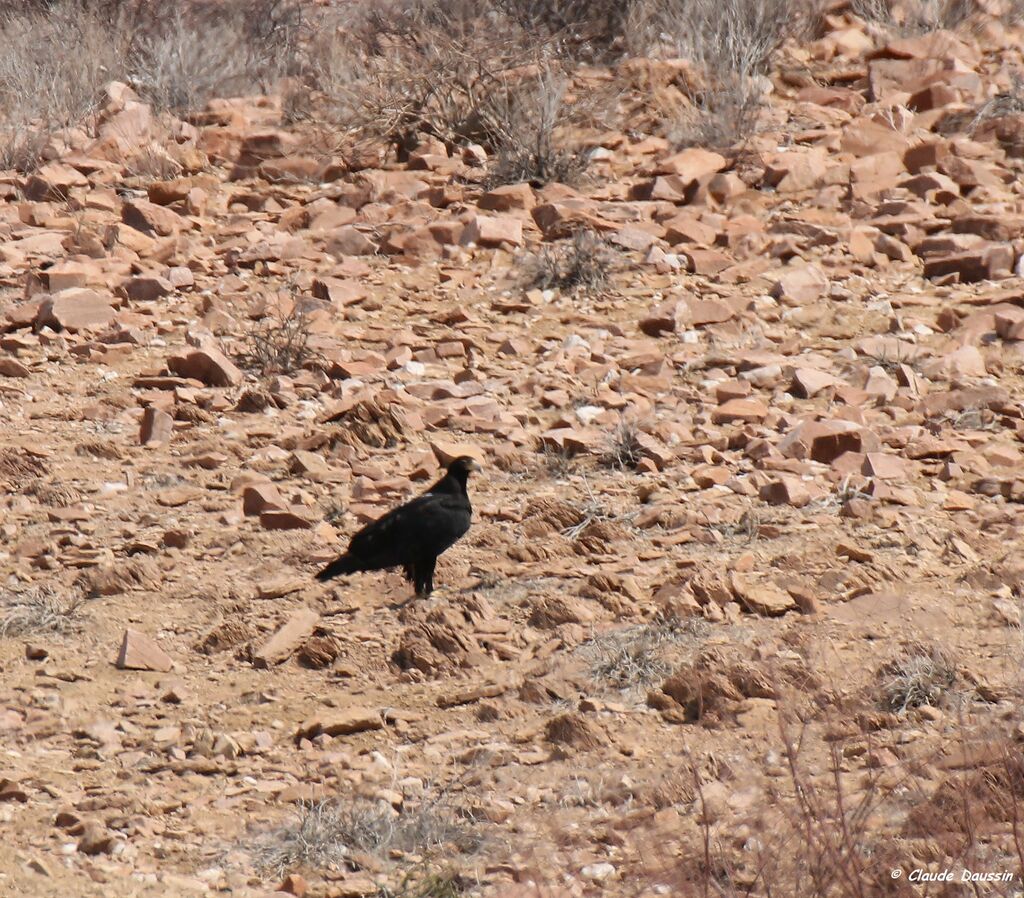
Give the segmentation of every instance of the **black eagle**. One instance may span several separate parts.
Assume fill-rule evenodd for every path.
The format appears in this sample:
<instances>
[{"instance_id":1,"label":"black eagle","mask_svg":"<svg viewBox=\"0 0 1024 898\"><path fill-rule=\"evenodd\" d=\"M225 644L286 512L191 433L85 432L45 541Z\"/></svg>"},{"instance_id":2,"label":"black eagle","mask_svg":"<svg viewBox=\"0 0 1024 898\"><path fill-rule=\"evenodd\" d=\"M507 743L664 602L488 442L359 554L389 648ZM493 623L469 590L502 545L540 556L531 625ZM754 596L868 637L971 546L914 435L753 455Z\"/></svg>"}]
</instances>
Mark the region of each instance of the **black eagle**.
<instances>
[{"instance_id":1,"label":"black eagle","mask_svg":"<svg viewBox=\"0 0 1024 898\"><path fill-rule=\"evenodd\" d=\"M467 491L468 476L471 472L480 470L480 466L472 457L460 456L449 463L446 474L423 494L394 509L364 527L353 536L346 552L316 574L316 580L325 581L344 574L403 567L406 579L414 584L417 597L428 597L433 589L433 576L437 559L470 529L472 510Z\"/></svg>"}]
</instances>

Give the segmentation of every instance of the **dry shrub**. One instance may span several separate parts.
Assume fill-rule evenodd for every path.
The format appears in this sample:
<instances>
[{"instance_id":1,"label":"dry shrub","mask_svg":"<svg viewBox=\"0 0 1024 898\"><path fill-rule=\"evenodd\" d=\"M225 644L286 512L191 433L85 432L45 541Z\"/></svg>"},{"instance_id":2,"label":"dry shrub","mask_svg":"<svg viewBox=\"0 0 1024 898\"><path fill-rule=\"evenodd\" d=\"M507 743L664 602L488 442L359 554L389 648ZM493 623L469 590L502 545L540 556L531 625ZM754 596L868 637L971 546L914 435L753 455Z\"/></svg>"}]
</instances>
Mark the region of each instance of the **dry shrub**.
<instances>
[{"instance_id":1,"label":"dry shrub","mask_svg":"<svg viewBox=\"0 0 1024 898\"><path fill-rule=\"evenodd\" d=\"M57 12L84 13L94 17L106 25L111 25L128 16L133 16L141 12L146 0L0 0L0 17L13 13L22 13L49 14Z\"/></svg>"},{"instance_id":2,"label":"dry shrub","mask_svg":"<svg viewBox=\"0 0 1024 898\"><path fill-rule=\"evenodd\" d=\"M300 867L317 870L333 867L358 866L352 855L364 852L382 858L394 857L396 852L421 856L453 851L464 854L472 853L480 847L480 835L471 821L461 817L446 789L428 789L419 800L407 802L398 813L386 802L361 799L349 801L325 801L300 805L297 819L274 831L265 834L254 843L253 854L257 866L281 876Z\"/></svg>"},{"instance_id":3,"label":"dry shrub","mask_svg":"<svg viewBox=\"0 0 1024 898\"><path fill-rule=\"evenodd\" d=\"M83 601L80 595L68 595L59 592L52 587L44 585L17 589L0 595L0 637L12 637L45 633L52 634L65 634L76 628L78 612Z\"/></svg>"},{"instance_id":4,"label":"dry shrub","mask_svg":"<svg viewBox=\"0 0 1024 898\"><path fill-rule=\"evenodd\" d=\"M589 163L587 155L571 145L564 132L579 122L583 112L578 103L573 105L566 102L568 79L564 74L549 67L541 70L537 77L503 84L501 89L488 99L482 118L487 144L496 154L498 162L488 178L491 186L527 182L539 186L553 182L573 185L579 181Z\"/></svg>"},{"instance_id":5,"label":"dry shrub","mask_svg":"<svg viewBox=\"0 0 1024 898\"><path fill-rule=\"evenodd\" d=\"M426 138L440 139L449 149L478 143L497 159L489 183L575 181L586 166L586 156L569 140L572 132L595 117L599 100L569 90L569 60L560 54L552 36L527 30L519 20L530 16L522 10L510 11L490 0L422 0L412 3L354 7L332 28L324 28L311 45L304 83L289 99L289 114L297 118L320 120L347 131L354 142L389 143L401 158Z\"/></svg>"},{"instance_id":6,"label":"dry shrub","mask_svg":"<svg viewBox=\"0 0 1024 898\"><path fill-rule=\"evenodd\" d=\"M347 818L338 807L327 802L300 804L297 819L257 841L254 846L254 855L258 867L282 876L291 870L301 867L318 870L344 866L352 849L349 837L351 827Z\"/></svg>"},{"instance_id":7,"label":"dry shrub","mask_svg":"<svg viewBox=\"0 0 1024 898\"><path fill-rule=\"evenodd\" d=\"M0 167L29 170L40 162L45 147L63 130L76 126L88 127L103 100L104 86L117 79L129 83L157 109L181 113L194 112L214 96L266 88L293 65L297 34L301 21L296 0L269 0L154 4L108 0L39 0L27 3L0 3Z\"/></svg>"},{"instance_id":8,"label":"dry shrub","mask_svg":"<svg viewBox=\"0 0 1024 898\"><path fill-rule=\"evenodd\" d=\"M681 110L669 136L681 145L730 146L754 134L765 91L763 77L774 54L788 39L805 40L817 28L823 4L820 0L652 0L632 21L632 39L638 51L665 53L693 61L703 77L703 86L687 88L689 106Z\"/></svg>"},{"instance_id":9,"label":"dry shrub","mask_svg":"<svg viewBox=\"0 0 1024 898\"><path fill-rule=\"evenodd\" d=\"M1024 0L1004 0L1001 19L1009 25L1018 25L1024 18Z\"/></svg>"},{"instance_id":10,"label":"dry shrub","mask_svg":"<svg viewBox=\"0 0 1024 898\"><path fill-rule=\"evenodd\" d=\"M817 0L661 0L655 3L655 20L671 38L679 55L699 64L704 70L707 78L712 81L727 78L731 72L746 77L758 74L765 74L776 51L788 40L806 38L817 28L823 4Z\"/></svg>"},{"instance_id":11,"label":"dry shrub","mask_svg":"<svg viewBox=\"0 0 1024 898\"><path fill-rule=\"evenodd\" d=\"M314 355L309 346L310 324L306 311L301 302L293 302L287 312L279 310L254 324L247 334L246 348L241 360L245 366L263 375L290 374L303 367Z\"/></svg>"},{"instance_id":12,"label":"dry shrub","mask_svg":"<svg viewBox=\"0 0 1024 898\"><path fill-rule=\"evenodd\" d=\"M941 867L1010 875L1010 879L991 883L982 894L1007 897L1020 895L1020 872L1024 867L1024 771L1020 757L1019 743L1009 739L1005 730L974 731L962 722L956 737L961 743L949 752L952 760L965 756L965 768L946 771L935 789L926 789L909 810L901 834L904 838L924 841L942 860Z\"/></svg>"},{"instance_id":13,"label":"dry shrub","mask_svg":"<svg viewBox=\"0 0 1024 898\"><path fill-rule=\"evenodd\" d=\"M814 0L441 0L381 0L320 11L313 30L298 0L198 0L177 4L151 4L133 0L55 0L16 4L0 0L0 40L5 50L0 69L0 164L31 167L54 132L87 121L99 102L104 83L124 79L159 110L193 114L213 97L268 90L285 75L294 75L283 94L287 121L309 119L330 124L336 133L391 142L403 154L430 135L452 147L479 143L496 157L494 180L573 181L587 161L569 137L593 116L570 75L580 60L611 58L639 45L692 59L705 73L705 85L694 95L676 130L680 142L726 144L751 133L762 96L758 75L783 40L806 33Z\"/></svg>"},{"instance_id":14,"label":"dry shrub","mask_svg":"<svg viewBox=\"0 0 1024 898\"><path fill-rule=\"evenodd\" d=\"M607 288L612 266L612 251L608 243L592 231L581 229L575 232L571 241L544 247L526 263L525 283L527 287L544 290L555 289L588 295L600 295Z\"/></svg>"},{"instance_id":15,"label":"dry shrub","mask_svg":"<svg viewBox=\"0 0 1024 898\"><path fill-rule=\"evenodd\" d=\"M562 56L574 59L600 59L615 55L623 49L623 38L635 9L644 5L647 0L496 0L496 4L515 22L528 33L541 35L557 45Z\"/></svg>"},{"instance_id":16,"label":"dry shrub","mask_svg":"<svg viewBox=\"0 0 1024 898\"><path fill-rule=\"evenodd\" d=\"M95 14L70 4L56 4L50 9L9 10L0 17L0 168L29 169L38 164L45 146L58 132L84 122L99 108L103 87L120 69L119 46L102 19Z\"/></svg>"},{"instance_id":17,"label":"dry shrub","mask_svg":"<svg viewBox=\"0 0 1024 898\"><path fill-rule=\"evenodd\" d=\"M883 697L883 704L890 710L901 713L909 709L926 705L939 706L953 689L957 681L957 671L954 663L947 654L934 647L916 645L908 648L905 652L882 667L879 673Z\"/></svg>"},{"instance_id":18,"label":"dry shrub","mask_svg":"<svg viewBox=\"0 0 1024 898\"><path fill-rule=\"evenodd\" d=\"M978 11L977 5L971 0L853 0L850 10L867 22L876 24L886 29L902 35L917 35L941 29L953 30L964 26Z\"/></svg>"},{"instance_id":19,"label":"dry shrub","mask_svg":"<svg viewBox=\"0 0 1024 898\"><path fill-rule=\"evenodd\" d=\"M728 148L742 142L757 131L762 104L760 91L752 80L730 77L728 85L695 93L690 97L691 103L679 112L667 129L667 137L678 147L701 147Z\"/></svg>"},{"instance_id":20,"label":"dry shrub","mask_svg":"<svg viewBox=\"0 0 1024 898\"><path fill-rule=\"evenodd\" d=\"M784 730L784 752L789 774L791 794L765 815L765 836L743 874L735 870L732 877L753 881L773 894L814 896L818 898L860 898L890 894L893 881L890 870L898 865L898 856L880 835L872 832L871 815L877 810L885 795L878 772L868 773L861 789L853 791L844 778L844 763L839 746L831 746L828 771L822 776L812 776L802 758L800 742Z\"/></svg>"},{"instance_id":21,"label":"dry shrub","mask_svg":"<svg viewBox=\"0 0 1024 898\"><path fill-rule=\"evenodd\" d=\"M702 782L697 778L697 809L703 833L704 852L663 876L685 895L759 896L764 895L818 898L899 898L918 893L907 887L907 877L912 869L953 870L958 884L960 869L1011 874L1011 881L988 883L983 891L935 891L940 894L1018 895L1021 843L1017 835L1022 795L1019 763L1012 749L984 775L971 771L954 778L955 784L940 786L936 799L924 799L918 783L907 764L863 770L852 778L842 744L832 743L825 758L813 763L808 757L809 734L783 721L781 750L787 774L756 806L744 827L751 835L741 842L714 821ZM985 814L986 798L997 792L1004 798L997 815ZM992 821L1009 821L1011 830L995 828ZM909 805L909 825L899 827ZM979 783L988 776L989 786Z\"/></svg>"},{"instance_id":22,"label":"dry shrub","mask_svg":"<svg viewBox=\"0 0 1024 898\"><path fill-rule=\"evenodd\" d=\"M434 137L451 146L486 142L485 108L503 90L511 71L530 61L523 35L514 29L506 29L478 4L441 0L433 3L413 3L385 8L370 6L358 21L346 23L344 36L337 33L326 49L333 54L341 51L342 60L318 65L321 76L333 74L336 81L320 85L328 93L338 121L349 123L361 136L388 141L404 152L416 146L424 136Z\"/></svg>"},{"instance_id":23,"label":"dry shrub","mask_svg":"<svg viewBox=\"0 0 1024 898\"><path fill-rule=\"evenodd\" d=\"M980 3L975 0L851 0L851 11L870 25L875 26L886 34L900 36L916 36L940 30L961 31L972 31L980 28L986 20L994 19L1010 26L1018 25L1024 17L1024 0L1005 0L993 3Z\"/></svg>"},{"instance_id":24,"label":"dry shrub","mask_svg":"<svg viewBox=\"0 0 1024 898\"><path fill-rule=\"evenodd\" d=\"M201 109L210 99L259 90L268 91L277 79L289 72L296 63L297 41L301 20L298 6L289 0L260 0L256 4L234 1L218 4L207 3L174 7L148 16L131 43L128 81L158 110L187 113Z\"/></svg>"}]
</instances>

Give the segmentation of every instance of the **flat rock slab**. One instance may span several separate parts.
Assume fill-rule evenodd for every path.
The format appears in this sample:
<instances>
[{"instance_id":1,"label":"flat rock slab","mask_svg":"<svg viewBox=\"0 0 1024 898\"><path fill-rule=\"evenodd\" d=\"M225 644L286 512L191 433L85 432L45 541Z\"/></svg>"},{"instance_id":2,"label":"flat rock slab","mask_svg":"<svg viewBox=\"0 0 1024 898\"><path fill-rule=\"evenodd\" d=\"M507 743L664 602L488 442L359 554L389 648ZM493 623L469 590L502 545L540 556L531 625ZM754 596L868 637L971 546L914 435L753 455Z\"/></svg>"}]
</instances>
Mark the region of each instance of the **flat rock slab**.
<instances>
[{"instance_id":1,"label":"flat rock slab","mask_svg":"<svg viewBox=\"0 0 1024 898\"><path fill-rule=\"evenodd\" d=\"M0 358L0 376L9 377L29 377L31 373L30 369L15 359L11 358Z\"/></svg>"},{"instance_id":2,"label":"flat rock slab","mask_svg":"<svg viewBox=\"0 0 1024 898\"><path fill-rule=\"evenodd\" d=\"M116 664L119 669L138 670L146 670L162 672L169 672L173 667L173 662L169 655L150 637L145 634L128 628L124 633Z\"/></svg>"},{"instance_id":3,"label":"flat rock slab","mask_svg":"<svg viewBox=\"0 0 1024 898\"><path fill-rule=\"evenodd\" d=\"M253 665L258 668L269 668L287 659L312 632L321 617L317 612L304 608L294 613L282 627L259 649L253 654Z\"/></svg>"},{"instance_id":4,"label":"flat rock slab","mask_svg":"<svg viewBox=\"0 0 1024 898\"><path fill-rule=\"evenodd\" d=\"M481 465L485 462L484 454L480 447L467 443L438 440L430 442L430 447L440 465L446 466L457 458L464 456L471 457Z\"/></svg>"},{"instance_id":5,"label":"flat rock slab","mask_svg":"<svg viewBox=\"0 0 1024 898\"><path fill-rule=\"evenodd\" d=\"M520 678L513 677L501 682L484 683L476 686L470 686L438 697L436 701L438 707L447 708L474 703L483 699L494 698L504 694L511 688L518 687L522 682Z\"/></svg>"},{"instance_id":6,"label":"flat rock slab","mask_svg":"<svg viewBox=\"0 0 1024 898\"><path fill-rule=\"evenodd\" d=\"M323 734L334 737L354 734L383 728L383 719L378 711L363 707L355 707L331 712L305 721L298 730L296 738L311 738Z\"/></svg>"},{"instance_id":7,"label":"flat rock slab","mask_svg":"<svg viewBox=\"0 0 1024 898\"><path fill-rule=\"evenodd\" d=\"M75 332L106 327L113 321L116 311L99 292L86 288L70 288L61 291L42 303L38 311L37 322L40 326L49 326L57 330L64 330Z\"/></svg>"},{"instance_id":8,"label":"flat rock slab","mask_svg":"<svg viewBox=\"0 0 1024 898\"><path fill-rule=\"evenodd\" d=\"M791 596L773 583L759 580L733 573L732 578L733 591L742 605L754 614L771 617L784 615L798 606Z\"/></svg>"},{"instance_id":9,"label":"flat rock slab","mask_svg":"<svg viewBox=\"0 0 1024 898\"><path fill-rule=\"evenodd\" d=\"M168 361L168 368L174 373L184 378L200 380L204 385L225 387L237 385L243 380L244 374L221 351L211 348L207 348L188 353L187 355L171 357Z\"/></svg>"}]
</instances>

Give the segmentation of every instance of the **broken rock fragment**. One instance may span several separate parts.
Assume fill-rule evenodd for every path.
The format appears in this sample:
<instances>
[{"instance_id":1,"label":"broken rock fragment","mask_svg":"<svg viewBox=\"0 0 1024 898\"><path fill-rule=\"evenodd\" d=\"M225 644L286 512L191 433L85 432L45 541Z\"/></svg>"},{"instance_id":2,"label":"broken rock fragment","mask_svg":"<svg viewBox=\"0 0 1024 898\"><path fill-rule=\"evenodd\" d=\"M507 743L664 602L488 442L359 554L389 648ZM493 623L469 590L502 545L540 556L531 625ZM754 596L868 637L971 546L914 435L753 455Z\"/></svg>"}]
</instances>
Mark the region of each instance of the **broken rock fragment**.
<instances>
[{"instance_id":1,"label":"broken rock fragment","mask_svg":"<svg viewBox=\"0 0 1024 898\"><path fill-rule=\"evenodd\" d=\"M788 505L794 507L803 507L811 501L811 495L805 483L798 477L790 475L778 475L776 479L772 480L760 489L760 498L764 501L774 505Z\"/></svg>"},{"instance_id":2,"label":"broken rock fragment","mask_svg":"<svg viewBox=\"0 0 1024 898\"><path fill-rule=\"evenodd\" d=\"M301 609L293 614L283 626L279 628L269 640L253 654L253 665L258 668L268 668L285 660L310 636L319 620L319 614L309 609Z\"/></svg>"},{"instance_id":3,"label":"broken rock fragment","mask_svg":"<svg viewBox=\"0 0 1024 898\"><path fill-rule=\"evenodd\" d=\"M16 359L3 356L0 360L0 376L9 377L25 378L31 376L31 370Z\"/></svg>"},{"instance_id":4,"label":"broken rock fragment","mask_svg":"<svg viewBox=\"0 0 1024 898\"><path fill-rule=\"evenodd\" d=\"M220 351L210 347L193 351L183 356L172 356L168 361L168 368L174 373L187 378L194 378L210 386L227 387L242 383L243 377L241 370Z\"/></svg>"},{"instance_id":5,"label":"broken rock fragment","mask_svg":"<svg viewBox=\"0 0 1024 898\"><path fill-rule=\"evenodd\" d=\"M862 452L865 448L864 430L861 426L849 421L839 420L822 420L802 423L788 433L778 445L779 451L788 458L809 459L829 465L845 452Z\"/></svg>"},{"instance_id":6,"label":"broken rock fragment","mask_svg":"<svg viewBox=\"0 0 1024 898\"><path fill-rule=\"evenodd\" d=\"M1010 277L1014 262L1014 251L1010 245L995 245L968 252L933 257L925 260L924 269L924 277L934 279L954 275L960 283L969 283L986 280L994 280Z\"/></svg>"},{"instance_id":7,"label":"broken rock fragment","mask_svg":"<svg viewBox=\"0 0 1024 898\"><path fill-rule=\"evenodd\" d=\"M174 286L169 280L160 276L137 276L125 283L123 289L130 300L134 302L152 302L170 294L174 291Z\"/></svg>"},{"instance_id":8,"label":"broken rock fragment","mask_svg":"<svg viewBox=\"0 0 1024 898\"><path fill-rule=\"evenodd\" d=\"M167 672L173 668L173 661L153 639L137 630L127 629L124 633L116 664L119 669L140 670Z\"/></svg>"},{"instance_id":9,"label":"broken rock fragment","mask_svg":"<svg viewBox=\"0 0 1024 898\"><path fill-rule=\"evenodd\" d=\"M243 490L243 510L245 515L257 515L267 510L274 509L284 509L287 503L280 493L276 485L268 482L246 485Z\"/></svg>"},{"instance_id":10,"label":"broken rock fragment","mask_svg":"<svg viewBox=\"0 0 1024 898\"><path fill-rule=\"evenodd\" d=\"M545 727L545 736L548 741L556 745L569 746L579 750L592 750L600 746L603 740L601 733L583 715L572 712L567 712L551 719Z\"/></svg>"},{"instance_id":11,"label":"broken rock fragment","mask_svg":"<svg viewBox=\"0 0 1024 898\"><path fill-rule=\"evenodd\" d=\"M822 391L834 386L839 382L835 376L815 368L798 368L793 373L793 391L798 395L808 399L812 398Z\"/></svg>"},{"instance_id":12,"label":"broken rock fragment","mask_svg":"<svg viewBox=\"0 0 1024 898\"><path fill-rule=\"evenodd\" d=\"M143 200L136 200L125 203L122 212L122 220L128 225L151 236L158 236L165 237L173 235L188 227L188 222L171 209Z\"/></svg>"},{"instance_id":13,"label":"broken rock fragment","mask_svg":"<svg viewBox=\"0 0 1024 898\"><path fill-rule=\"evenodd\" d=\"M798 606L790 594L771 582L759 581L733 572L732 577L733 591L743 606L753 613L765 616L779 616Z\"/></svg>"},{"instance_id":14,"label":"broken rock fragment","mask_svg":"<svg viewBox=\"0 0 1024 898\"><path fill-rule=\"evenodd\" d=\"M174 420L170 414L155 406L149 406L144 410L140 430L140 443L144 445L154 445L168 442L172 437Z\"/></svg>"},{"instance_id":15,"label":"broken rock fragment","mask_svg":"<svg viewBox=\"0 0 1024 898\"><path fill-rule=\"evenodd\" d=\"M342 736L379 729L383 728L383 720L380 713L370 708L354 707L324 713L303 723L296 734L297 739L307 738L311 739L321 734L333 736Z\"/></svg>"},{"instance_id":16,"label":"broken rock fragment","mask_svg":"<svg viewBox=\"0 0 1024 898\"><path fill-rule=\"evenodd\" d=\"M464 245L473 244L484 247L499 247L503 245L520 246L524 244L522 220L509 215L503 216L490 216L476 215L467 224L462 234L461 241Z\"/></svg>"},{"instance_id":17,"label":"broken rock fragment","mask_svg":"<svg viewBox=\"0 0 1024 898\"><path fill-rule=\"evenodd\" d=\"M828 277L815 265L807 265L785 272L776 282L771 293L774 297L785 303L793 305L801 305L813 302L822 298L827 294L830 284Z\"/></svg>"},{"instance_id":18,"label":"broken rock fragment","mask_svg":"<svg viewBox=\"0 0 1024 898\"><path fill-rule=\"evenodd\" d=\"M114 309L100 293L88 288L70 288L54 294L40 305L36 320L39 325L72 332L87 330L94 330L105 327L112 322L116 314Z\"/></svg>"}]
</instances>

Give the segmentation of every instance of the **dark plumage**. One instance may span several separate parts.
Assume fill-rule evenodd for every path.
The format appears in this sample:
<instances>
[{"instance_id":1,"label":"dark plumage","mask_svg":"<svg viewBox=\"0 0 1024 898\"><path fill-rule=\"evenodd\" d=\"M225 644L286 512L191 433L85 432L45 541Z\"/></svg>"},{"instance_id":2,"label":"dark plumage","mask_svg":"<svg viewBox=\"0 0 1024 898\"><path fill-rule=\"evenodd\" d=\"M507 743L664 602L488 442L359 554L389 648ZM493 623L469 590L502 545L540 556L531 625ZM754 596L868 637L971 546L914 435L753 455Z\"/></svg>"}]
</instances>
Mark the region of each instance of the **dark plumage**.
<instances>
[{"instance_id":1,"label":"dark plumage","mask_svg":"<svg viewBox=\"0 0 1024 898\"><path fill-rule=\"evenodd\" d=\"M406 579L414 583L417 596L426 597L433 591L433 576L437 558L469 530L472 512L467 490L469 473L480 469L479 463L467 456L462 456L449 463L446 474L424 493L407 503L390 511L377 520L365 526L352 537L347 552L317 573L316 580L325 581L344 574L403 567Z\"/></svg>"}]
</instances>

